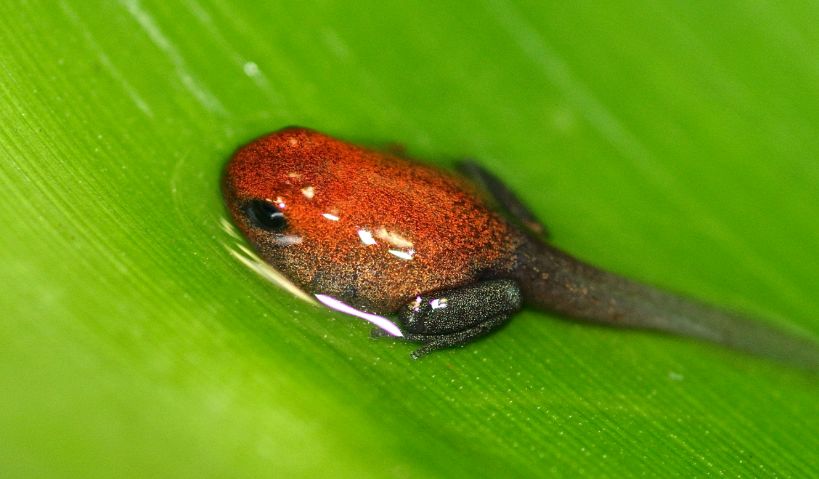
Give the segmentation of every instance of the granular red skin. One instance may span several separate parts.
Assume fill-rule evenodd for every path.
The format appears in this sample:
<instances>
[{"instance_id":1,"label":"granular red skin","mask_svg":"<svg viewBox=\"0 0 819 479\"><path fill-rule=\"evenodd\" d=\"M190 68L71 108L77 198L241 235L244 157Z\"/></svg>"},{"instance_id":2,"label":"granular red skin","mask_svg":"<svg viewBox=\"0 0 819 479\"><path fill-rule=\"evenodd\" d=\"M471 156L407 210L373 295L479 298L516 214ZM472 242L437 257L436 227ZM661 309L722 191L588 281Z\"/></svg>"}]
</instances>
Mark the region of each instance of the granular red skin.
<instances>
[{"instance_id":1,"label":"granular red skin","mask_svg":"<svg viewBox=\"0 0 819 479\"><path fill-rule=\"evenodd\" d=\"M262 258L308 292L326 294L364 310L380 314L393 313L419 294L466 285L483 278L501 276L515 267L515 249L524 241L520 233L486 205L469 183L444 171L419 164L386 152L367 149L305 128L288 128L258 139L238 150L226 167L223 190L231 216ZM243 208L252 200L265 200L277 205L287 218L287 245L277 244L277 235L252 225Z\"/></svg>"},{"instance_id":2,"label":"granular red skin","mask_svg":"<svg viewBox=\"0 0 819 479\"><path fill-rule=\"evenodd\" d=\"M308 292L332 296L357 308L379 314L391 314L406 306L402 332L406 339L425 343L415 357L443 347L457 346L499 327L520 307L520 298L530 305L586 321L618 327L649 329L706 340L755 354L781 360L812 371L819 371L819 350L811 340L786 334L740 315L641 284L591 266L541 240L537 223L524 233L490 210L469 182L443 171L385 152L371 150L303 128L290 128L262 137L239 149L226 167L222 188L232 218L263 259ZM534 217L497 185L486 188L511 216L525 225ZM421 302L413 302L420 294L429 300L460 304L462 309L443 307L438 314L423 313L422 320L413 324L409 315ZM287 223L280 222L279 213L283 213Z\"/></svg>"}]
</instances>

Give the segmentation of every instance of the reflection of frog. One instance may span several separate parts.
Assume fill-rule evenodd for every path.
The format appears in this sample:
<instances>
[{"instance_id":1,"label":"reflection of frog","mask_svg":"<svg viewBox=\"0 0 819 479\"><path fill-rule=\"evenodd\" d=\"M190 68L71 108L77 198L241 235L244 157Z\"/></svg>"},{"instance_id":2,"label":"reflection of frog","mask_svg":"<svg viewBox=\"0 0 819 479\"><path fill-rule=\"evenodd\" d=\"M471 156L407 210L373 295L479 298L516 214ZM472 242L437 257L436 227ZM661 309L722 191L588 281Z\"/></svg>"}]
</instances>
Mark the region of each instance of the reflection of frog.
<instances>
[{"instance_id":1,"label":"reflection of frog","mask_svg":"<svg viewBox=\"0 0 819 479\"><path fill-rule=\"evenodd\" d=\"M605 272L580 261L544 242L545 229L500 180L472 162L462 162L458 169L468 179L391 154L367 149L304 128L287 128L261 138L239 149L226 168L222 190L234 221L264 259L306 291L332 297L372 314L397 314L404 338L424 344L415 357L436 349L463 344L504 324L524 303L579 319L615 326L658 330L712 341L746 351L792 361L812 368L817 366L818 351L812 343L789 336L735 314L693 301ZM506 215L494 212L489 206L495 206Z\"/></svg>"}]
</instances>

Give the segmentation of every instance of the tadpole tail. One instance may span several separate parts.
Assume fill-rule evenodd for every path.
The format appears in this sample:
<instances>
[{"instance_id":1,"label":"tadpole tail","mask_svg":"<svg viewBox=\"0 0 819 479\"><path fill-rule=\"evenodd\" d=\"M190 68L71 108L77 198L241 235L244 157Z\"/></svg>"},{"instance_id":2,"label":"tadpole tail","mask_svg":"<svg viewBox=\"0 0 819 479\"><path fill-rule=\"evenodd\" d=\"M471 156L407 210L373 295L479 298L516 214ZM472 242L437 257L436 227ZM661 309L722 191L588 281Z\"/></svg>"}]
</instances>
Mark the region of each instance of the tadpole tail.
<instances>
[{"instance_id":1,"label":"tadpole tail","mask_svg":"<svg viewBox=\"0 0 819 479\"><path fill-rule=\"evenodd\" d=\"M717 307L598 269L548 245L541 244L533 251L521 252L520 284L527 301L540 308L557 312L575 318L609 326L651 330L707 341L757 356L769 358L819 374L819 345L809 339L769 325L750 316Z\"/></svg>"}]
</instances>

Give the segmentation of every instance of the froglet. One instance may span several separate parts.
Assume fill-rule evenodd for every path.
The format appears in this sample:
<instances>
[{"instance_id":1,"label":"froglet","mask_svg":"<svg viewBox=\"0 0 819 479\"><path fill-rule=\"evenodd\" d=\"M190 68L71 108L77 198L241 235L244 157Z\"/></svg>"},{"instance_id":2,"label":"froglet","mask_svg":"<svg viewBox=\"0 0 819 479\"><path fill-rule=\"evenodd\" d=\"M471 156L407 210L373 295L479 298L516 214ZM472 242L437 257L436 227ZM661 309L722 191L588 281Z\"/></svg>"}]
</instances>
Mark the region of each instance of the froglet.
<instances>
[{"instance_id":1,"label":"froglet","mask_svg":"<svg viewBox=\"0 0 819 479\"><path fill-rule=\"evenodd\" d=\"M306 128L290 127L262 137L238 149L226 167L221 188L232 219L262 258L305 291L332 297L364 312L395 316L404 339L423 344L412 356L416 358L438 349L462 345L503 325L525 304L571 318L616 327L647 329L700 339L815 370L819 367L819 350L814 343L739 315L598 269L550 245L546 228L498 178L471 160L458 163L456 173L417 163L397 152L371 150Z\"/></svg>"}]
</instances>

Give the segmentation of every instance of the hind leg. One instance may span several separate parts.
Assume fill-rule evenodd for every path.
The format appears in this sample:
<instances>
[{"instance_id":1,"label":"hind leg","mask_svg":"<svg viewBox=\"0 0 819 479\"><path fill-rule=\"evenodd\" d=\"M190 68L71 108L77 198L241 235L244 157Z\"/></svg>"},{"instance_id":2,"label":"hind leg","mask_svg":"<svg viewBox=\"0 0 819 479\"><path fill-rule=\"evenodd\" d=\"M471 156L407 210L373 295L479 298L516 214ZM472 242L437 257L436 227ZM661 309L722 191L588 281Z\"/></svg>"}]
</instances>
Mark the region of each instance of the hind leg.
<instances>
[{"instance_id":1,"label":"hind leg","mask_svg":"<svg viewBox=\"0 0 819 479\"><path fill-rule=\"evenodd\" d=\"M422 343L422 347L411 354L416 359L436 350L463 345L500 327L508 321L513 313L521 309L521 294L517 283L510 279L482 281L472 285L420 295L398 312L398 320L404 340ZM373 337L385 337L385 333L374 330Z\"/></svg>"},{"instance_id":2,"label":"hind leg","mask_svg":"<svg viewBox=\"0 0 819 479\"><path fill-rule=\"evenodd\" d=\"M457 170L487 191L498 204L518 223L533 234L545 238L549 237L548 230L525 205L499 178L473 160L463 160L456 164Z\"/></svg>"}]
</instances>

